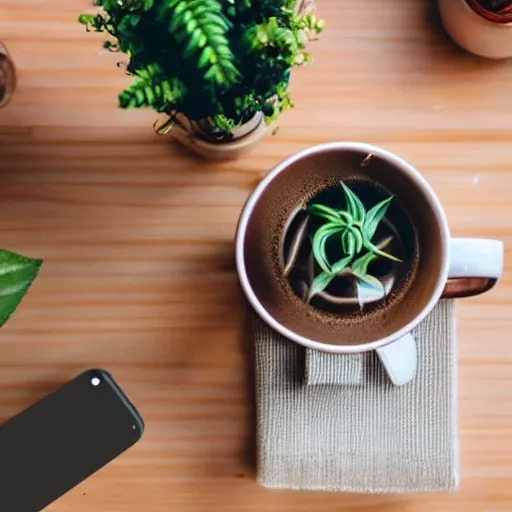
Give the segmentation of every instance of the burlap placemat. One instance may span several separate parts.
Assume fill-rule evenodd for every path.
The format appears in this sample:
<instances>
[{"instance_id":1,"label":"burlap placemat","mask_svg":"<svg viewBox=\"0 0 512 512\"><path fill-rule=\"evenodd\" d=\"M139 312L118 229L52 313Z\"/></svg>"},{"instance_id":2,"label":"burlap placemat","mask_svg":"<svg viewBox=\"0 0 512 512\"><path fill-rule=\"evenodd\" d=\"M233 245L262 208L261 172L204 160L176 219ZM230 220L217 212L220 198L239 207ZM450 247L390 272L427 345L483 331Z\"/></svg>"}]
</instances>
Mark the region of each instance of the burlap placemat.
<instances>
[{"instance_id":1,"label":"burlap placemat","mask_svg":"<svg viewBox=\"0 0 512 512\"><path fill-rule=\"evenodd\" d=\"M333 354L309 349L305 349L305 367L304 382L308 385L336 384L355 385L361 384L364 377L366 358L366 354L347 354L340 357L338 354Z\"/></svg>"},{"instance_id":2,"label":"burlap placemat","mask_svg":"<svg viewBox=\"0 0 512 512\"><path fill-rule=\"evenodd\" d=\"M446 301L439 304L429 316L415 331L419 356L417 377L405 386L395 387L389 381L375 354L371 352L365 356L365 371L359 385L307 385L305 381L305 349L274 332L255 315L254 326L256 357L258 444L258 479L263 486L278 488L380 493L452 491L458 486L458 462L455 319L453 301Z\"/></svg>"}]
</instances>

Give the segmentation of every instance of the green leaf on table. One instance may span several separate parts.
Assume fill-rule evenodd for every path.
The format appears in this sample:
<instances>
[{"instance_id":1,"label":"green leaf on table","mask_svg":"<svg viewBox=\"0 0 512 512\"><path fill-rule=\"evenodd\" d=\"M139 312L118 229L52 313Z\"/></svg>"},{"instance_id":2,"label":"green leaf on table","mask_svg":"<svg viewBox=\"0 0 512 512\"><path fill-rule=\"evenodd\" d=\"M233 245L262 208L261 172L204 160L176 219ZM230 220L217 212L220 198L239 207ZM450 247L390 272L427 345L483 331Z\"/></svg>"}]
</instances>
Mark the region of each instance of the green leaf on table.
<instances>
[{"instance_id":1,"label":"green leaf on table","mask_svg":"<svg viewBox=\"0 0 512 512\"><path fill-rule=\"evenodd\" d=\"M4 249L0 249L0 327L4 324L16 309L35 278L42 264L42 260L28 258Z\"/></svg>"}]
</instances>

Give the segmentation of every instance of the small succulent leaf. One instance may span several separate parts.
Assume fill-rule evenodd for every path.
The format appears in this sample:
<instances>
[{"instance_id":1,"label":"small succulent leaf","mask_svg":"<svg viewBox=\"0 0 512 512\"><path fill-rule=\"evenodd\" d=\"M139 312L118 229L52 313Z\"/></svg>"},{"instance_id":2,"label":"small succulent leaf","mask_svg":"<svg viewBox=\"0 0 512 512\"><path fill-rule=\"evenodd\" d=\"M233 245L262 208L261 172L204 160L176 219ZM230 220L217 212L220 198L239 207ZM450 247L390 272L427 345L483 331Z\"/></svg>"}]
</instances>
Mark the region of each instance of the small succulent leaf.
<instances>
[{"instance_id":1,"label":"small succulent leaf","mask_svg":"<svg viewBox=\"0 0 512 512\"><path fill-rule=\"evenodd\" d=\"M341 181L341 185L345 194L346 201L347 205L347 211L352 217L355 223L364 223L366 212L365 208L359 198L355 195L353 191L342 182Z\"/></svg>"},{"instance_id":2,"label":"small succulent leaf","mask_svg":"<svg viewBox=\"0 0 512 512\"><path fill-rule=\"evenodd\" d=\"M330 221L341 225L345 225L346 221L342 220L338 214L336 210L320 204L313 204L308 207L308 211L313 215L321 217L326 219Z\"/></svg>"},{"instance_id":3,"label":"small succulent leaf","mask_svg":"<svg viewBox=\"0 0 512 512\"><path fill-rule=\"evenodd\" d=\"M346 235L348 231L344 231L341 236L341 241L342 249L344 254L348 254L348 248L347 244Z\"/></svg>"},{"instance_id":4,"label":"small succulent leaf","mask_svg":"<svg viewBox=\"0 0 512 512\"><path fill-rule=\"evenodd\" d=\"M326 256L326 251L325 246L328 238L337 232L342 228L331 223L328 223L323 226L317 230L313 238L313 251L315 259L322 270L327 273L331 273L329 266Z\"/></svg>"},{"instance_id":5,"label":"small succulent leaf","mask_svg":"<svg viewBox=\"0 0 512 512\"><path fill-rule=\"evenodd\" d=\"M319 234L317 230L314 236L312 245L314 257L316 261L322 270L327 273L330 273L330 268L329 270L328 262L324 259L322 251L322 246L325 245L326 241L322 234Z\"/></svg>"},{"instance_id":6,"label":"small succulent leaf","mask_svg":"<svg viewBox=\"0 0 512 512\"><path fill-rule=\"evenodd\" d=\"M4 324L15 310L26 293L36 276L42 264L42 260L28 258L4 249L0 249L0 326Z\"/></svg>"},{"instance_id":7,"label":"small succulent leaf","mask_svg":"<svg viewBox=\"0 0 512 512\"><path fill-rule=\"evenodd\" d=\"M347 249L346 254L350 255L352 258L355 254L356 242L354 234L350 231L346 231L346 243Z\"/></svg>"},{"instance_id":8,"label":"small succulent leaf","mask_svg":"<svg viewBox=\"0 0 512 512\"><path fill-rule=\"evenodd\" d=\"M324 235L320 249L321 258L325 263L329 273L333 273L330 269L330 265L328 260L326 248L327 244L327 240L329 239L331 235L335 235L336 231L332 232L328 232ZM325 267L323 270L325 271Z\"/></svg>"},{"instance_id":9,"label":"small succulent leaf","mask_svg":"<svg viewBox=\"0 0 512 512\"><path fill-rule=\"evenodd\" d=\"M363 237L359 229L352 227L349 231L353 234L355 241L355 253L353 254L359 254L361 251L363 247Z\"/></svg>"},{"instance_id":10,"label":"small succulent leaf","mask_svg":"<svg viewBox=\"0 0 512 512\"><path fill-rule=\"evenodd\" d=\"M369 241L365 239L364 241L363 239L363 244L365 248L375 254L388 259L399 262L403 262L400 259L394 256L379 249L373 244Z\"/></svg>"},{"instance_id":11,"label":"small succulent leaf","mask_svg":"<svg viewBox=\"0 0 512 512\"><path fill-rule=\"evenodd\" d=\"M390 197L379 203L373 207L367 212L363 227L363 234L366 239L371 241L376 231L379 224L384 217L386 213L390 203L394 197L390 196Z\"/></svg>"},{"instance_id":12,"label":"small succulent leaf","mask_svg":"<svg viewBox=\"0 0 512 512\"><path fill-rule=\"evenodd\" d=\"M332 281L336 276L333 274L323 272L316 276L311 285L308 296L308 303L313 296L319 293L325 289Z\"/></svg>"},{"instance_id":13,"label":"small succulent leaf","mask_svg":"<svg viewBox=\"0 0 512 512\"><path fill-rule=\"evenodd\" d=\"M323 259L326 263L329 268L329 263L326 250L327 244L328 239L332 236L340 232L344 228L340 227L333 227L325 231L324 235L324 242L322 242L321 247L321 255Z\"/></svg>"},{"instance_id":14,"label":"small succulent leaf","mask_svg":"<svg viewBox=\"0 0 512 512\"><path fill-rule=\"evenodd\" d=\"M373 276L367 274L365 275L356 273L358 272L353 272L357 279L377 289L382 291L384 294L384 288L382 284L378 279Z\"/></svg>"},{"instance_id":15,"label":"small succulent leaf","mask_svg":"<svg viewBox=\"0 0 512 512\"><path fill-rule=\"evenodd\" d=\"M341 210L336 210L336 212L348 225L352 225L354 223L354 219L352 217L347 211Z\"/></svg>"},{"instance_id":16,"label":"small succulent leaf","mask_svg":"<svg viewBox=\"0 0 512 512\"><path fill-rule=\"evenodd\" d=\"M352 259L352 256L346 256L348 257L343 258L331 266L331 270L332 274L337 274L341 272L346 269L349 265Z\"/></svg>"},{"instance_id":17,"label":"small succulent leaf","mask_svg":"<svg viewBox=\"0 0 512 512\"><path fill-rule=\"evenodd\" d=\"M366 275L368 272L368 267L370 263L377 259L377 255L371 252L369 252L354 261L351 266L353 271L361 275Z\"/></svg>"}]
</instances>

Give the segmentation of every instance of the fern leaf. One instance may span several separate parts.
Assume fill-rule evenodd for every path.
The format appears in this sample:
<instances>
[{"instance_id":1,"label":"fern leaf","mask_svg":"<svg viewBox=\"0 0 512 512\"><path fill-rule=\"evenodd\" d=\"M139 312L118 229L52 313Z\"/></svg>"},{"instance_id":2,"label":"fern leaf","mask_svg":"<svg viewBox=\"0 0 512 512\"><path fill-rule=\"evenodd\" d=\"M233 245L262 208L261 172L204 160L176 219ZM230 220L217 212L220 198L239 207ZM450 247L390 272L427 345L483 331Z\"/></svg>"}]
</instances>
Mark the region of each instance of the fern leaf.
<instances>
[{"instance_id":1,"label":"fern leaf","mask_svg":"<svg viewBox=\"0 0 512 512\"><path fill-rule=\"evenodd\" d=\"M137 71L137 78L134 83L119 95L119 106L124 109L146 107L151 107L158 111L163 111L170 106L177 105L184 95L184 85L177 79L164 79L163 74L159 66L153 64L149 64L144 68Z\"/></svg>"},{"instance_id":2,"label":"fern leaf","mask_svg":"<svg viewBox=\"0 0 512 512\"><path fill-rule=\"evenodd\" d=\"M184 53L186 57L197 56L199 68L204 69L204 78L224 87L232 86L239 78L239 73L235 65L234 56L230 48L226 34L231 27L229 22L222 12L222 4L217 0L170 0L165 7L170 18L169 29L179 41L186 45Z\"/></svg>"}]
</instances>

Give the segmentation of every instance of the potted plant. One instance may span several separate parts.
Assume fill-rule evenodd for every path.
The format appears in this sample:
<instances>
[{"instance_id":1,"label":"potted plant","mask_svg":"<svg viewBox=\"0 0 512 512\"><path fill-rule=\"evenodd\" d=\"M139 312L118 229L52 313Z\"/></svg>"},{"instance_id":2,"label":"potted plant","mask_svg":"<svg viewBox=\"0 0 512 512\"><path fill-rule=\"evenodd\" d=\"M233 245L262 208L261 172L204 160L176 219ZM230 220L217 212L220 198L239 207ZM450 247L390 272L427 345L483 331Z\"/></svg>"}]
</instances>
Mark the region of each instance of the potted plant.
<instances>
[{"instance_id":1,"label":"potted plant","mask_svg":"<svg viewBox=\"0 0 512 512\"><path fill-rule=\"evenodd\" d=\"M439 7L444 26L453 40L468 51L480 56L493 59L500 59L512 57L512 0L439 0Z\"/></svg>"},{"instance_id":2,"label":"potted plant","mask_svg":"<svg viewBox=\"0 0 512 512\"><path fill-rule=\"evenodd\" d=\"M341 180L338 190L329 187L328 191L319 194L307 205L297 211L289 223L283 246L283 273L298 296L307 303L312 302L322 309L332 310L354 306L362 311L365 306L383 300L390 292L400 271L395 265L402 262L403 247L396 229L385 215L393 198L389 196L380 200L369 209L352 189ZM361 189L363 194L369 190L366 183Z\"/></svg>"},{"instance_id":3,"label":"potted plant","mask_svg":"<svg viewBox=\"0 0 512 512\"><path fill-rule=\"evenodd\" d=\"M18 306L36 277L42 264L42 260L29 258L4 249L0 249L0 327L5 323Z\"/></svg>"},{"instance_id":4,"label":"potted plant","mask_svg":"<svg viewBox=\"0 0 512 512\"><path fill-rule=\"evenodd\" d=\"M0 108L6 105L10 100L16 85L16 76L14 66L5 46L0 41Z\"/></svg>"},{"instance_id":5,"label":"potted plant","mask_svg":"<svg viewBox=\"0 0 512 512\"><path fill-rule=\"evenodd\" d=\"M306 44L324 28L324 22L315 16L313 1L276 0L95 0L101 11L96 14L81 14L78 19L87 29L110 34L113 38L105 42L105 49L127 53L126 72L134 78L133 83L119 95L119 107L127 108L151 107L163 116L163 121L155 123L155 130L161 135L171 132L180 140L206 156L213 157L235 156L261 139L282 111L293 106L288 90L290 69L309 63L312 59L306 51Z\"/></svg>"},{"instance_id":6,"label":"potted plant","mask_svg":"<svg viewBox=\"0 0 512 512\"><path fill-rule=\"evenodd\" d=\"M393 197L389 196L367 210L360 198L341 180L340 194L331 194L331 206L320 201L314 201L296 214L302 216L300 223L293 223L297 228L288 230L289 242L285 242L286 251L284 269L284 276L290 279L291 286L299 286L298 295L307 302L318 299L334 305L357 305L362 311L365 305L384 299L391 290L396 273L392 272L395 263L402 263L401 259L387 251L389 246L392 253L399 254L403 251L399 236L394 227L385 216ZM379 259L389 260L390 265L375 265ZM376 270L379 276L373 275L368 268ZM296 277L290 277L295 271Z\"/></svg>"}]
</instances>

